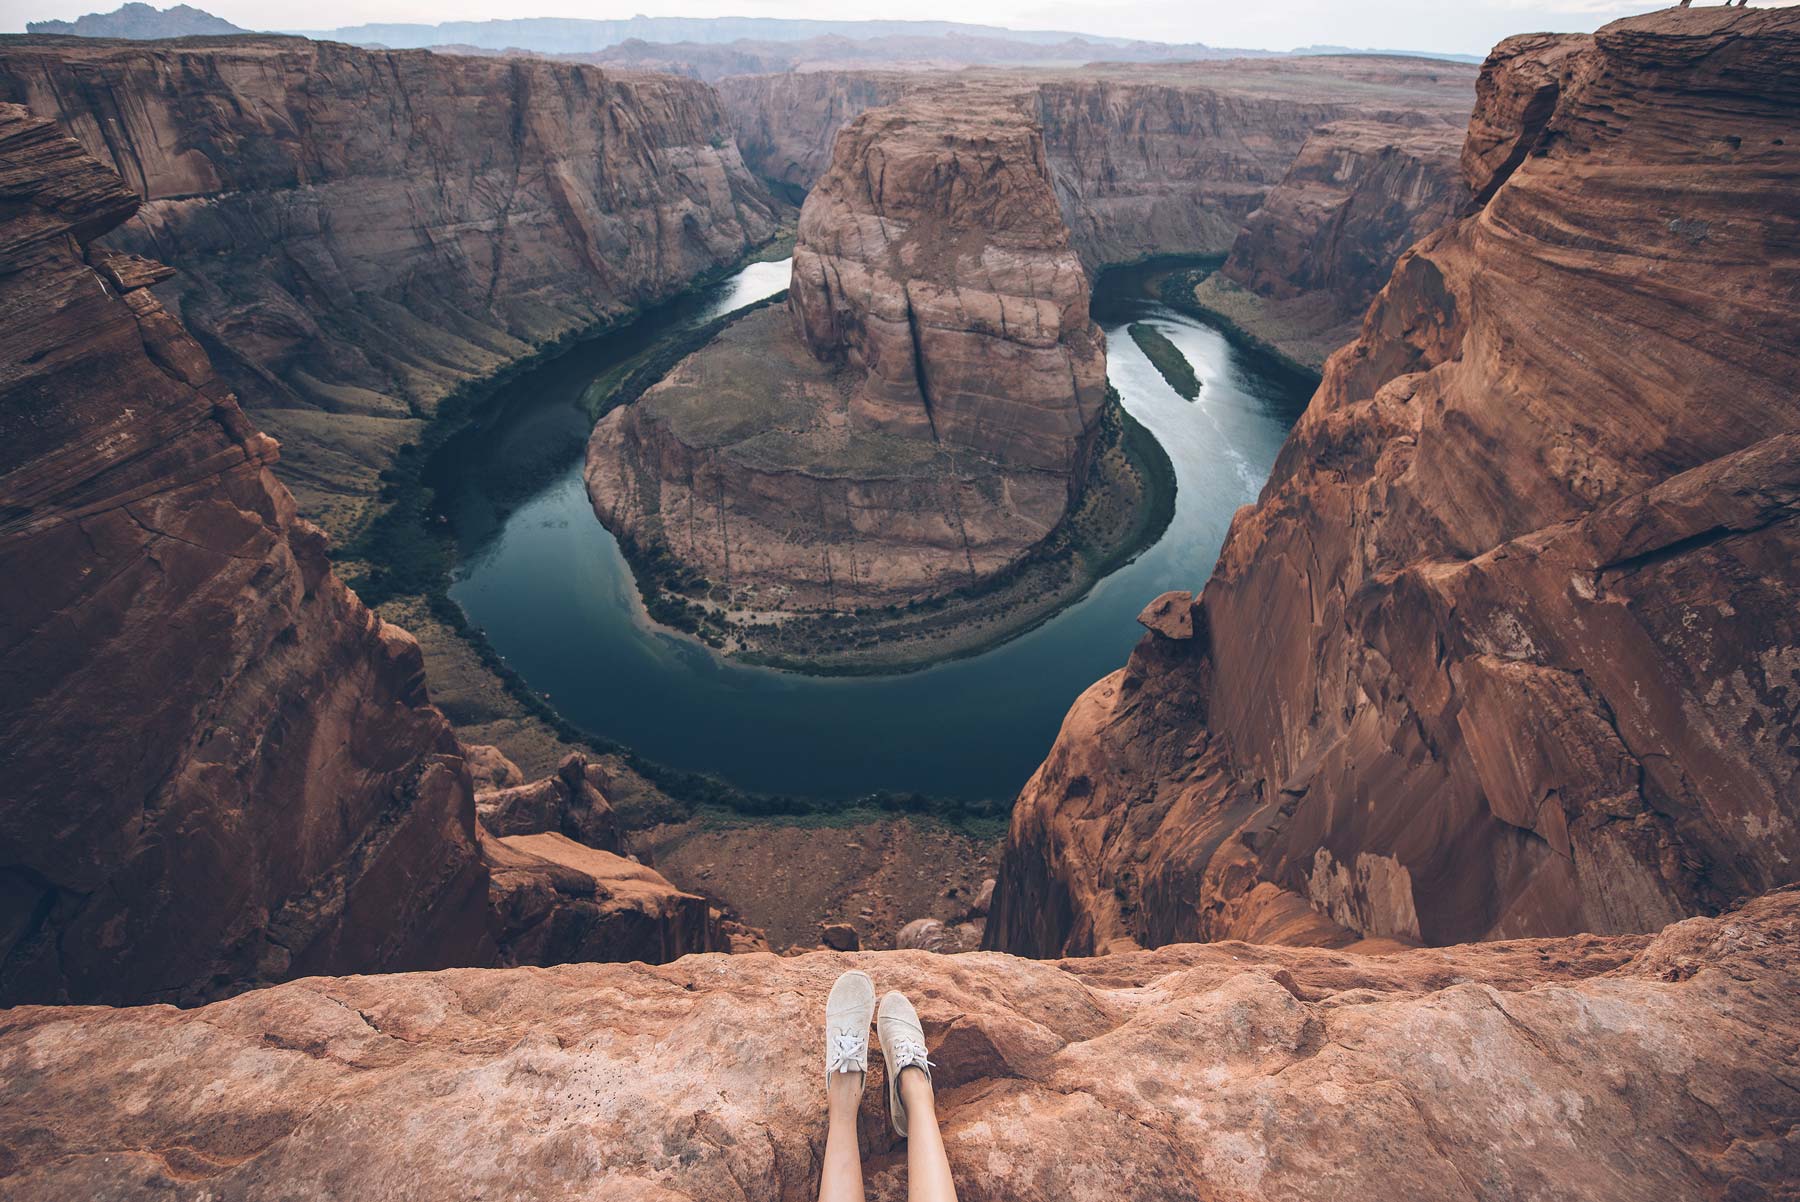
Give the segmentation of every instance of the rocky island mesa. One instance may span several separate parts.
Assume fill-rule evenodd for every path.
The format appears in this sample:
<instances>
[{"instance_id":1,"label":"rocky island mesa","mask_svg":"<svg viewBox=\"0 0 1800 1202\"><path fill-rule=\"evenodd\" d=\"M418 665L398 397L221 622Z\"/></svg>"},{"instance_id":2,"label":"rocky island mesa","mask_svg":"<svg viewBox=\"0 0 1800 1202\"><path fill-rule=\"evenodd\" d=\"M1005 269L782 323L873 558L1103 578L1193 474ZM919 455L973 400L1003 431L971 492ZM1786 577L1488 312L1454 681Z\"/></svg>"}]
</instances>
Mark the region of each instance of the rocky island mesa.
<instances>
[{"instance_id":1,"label":"rocky island mesa","mask_svg":"<svg viewBox=\"0 0 1800 1202\"><path fill-rule=\"evenodd\" d=\"M839 133L833 163L802 209L787 309L752 313L684 361L639 400L600 421L589 444L586 480L596 511L663 586L738 614L773 617L907 606L986 585L1043 546L1077 509L1105 503L1119 542L1130 539L1149 489L1121 448L1127 421L1107 397L1104 339L1088 314L1089 282L1061 220L1038 126L1018 89L974 87L921 95L861 115ZM1064 566L1060 591L1065 598L1092 578L1083 565ZM733 630L735 646L763 647L754 619ZM1042 613L1047 599L1039 594L1021 613Z\"/></svg>"},{"instance_id":2,"label":"rocky island mesa","mask_svg":"<svg viewBox=\"0 0 1800 1202\"><path fill-rule=\"evenodd\" d=\"M1800 859L1796 671L1800 671L1800 457L1799 212L1800 10L1673 10L1611 24L1594 36L1528 36L1505 41L1487 61L1462 165L1478 210L1419 242L1401 258L1353 343L1336 354L1256 506L1239 512L1205 592L1163 597L1131 662L1078 699L1049 755L1017 802L988 932L989 946L1041 956L1199 938L1343 943L1369 936L1438 943L1536 933L1643 930L1793 881Z\"/></svg>"}]
</instances>

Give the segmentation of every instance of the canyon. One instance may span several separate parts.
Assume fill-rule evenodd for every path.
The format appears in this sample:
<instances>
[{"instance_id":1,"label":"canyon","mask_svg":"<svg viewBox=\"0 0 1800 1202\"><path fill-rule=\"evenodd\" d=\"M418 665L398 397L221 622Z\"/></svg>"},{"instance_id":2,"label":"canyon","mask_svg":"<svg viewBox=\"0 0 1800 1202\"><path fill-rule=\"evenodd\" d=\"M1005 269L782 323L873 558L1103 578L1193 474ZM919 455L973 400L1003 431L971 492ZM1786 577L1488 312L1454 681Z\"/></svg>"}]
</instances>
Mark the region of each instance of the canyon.
<instances>
[{"instance_id":1,"label":"canyon","mask_svg":"<svg viewBox=\"0 0 1800 1202\"><path fill-rule=\"evenodd\" d=\"M1531 934L1646 931L1791 881L1800 843L1796 812L1794 553L1800 347L1789 319L1800 276L1800 229L1791 205L1800 152L1790 141L1800 17L1789 11L1670 11L1611 24L1594 36L1527 36L1501 44L1486 66L1462 169L1480 208L1405 252L1352 344L1337 352L1255 507L1240 511L1204 592L1163 597L1144 614L1149 631L1127 665L1086 692L1015 808L986 945L1040 957L1227 937L1342 946L1367 938L1439 944Z\"/></svg>"},{"instance_id":2,"label":"canyon","mask_svg":"<svg viewBox=\"0 0 1800 1202\"><path fill-rule=\"evenodd\" d=\"M98 160L116 170L146 202L105 244L176 267L156 294L205 347L225 382L287 451L277 469L307 516L336 537L355 531L376 507L381 475L458 387L598 324L615 323L739 259L778 228L770 197L742 166L713 92L695 81L552 62L361 50L336 44L262 35L149 44L50 38L0 38L0 97L55 120Z\"/></svg>"},{"instance_id":3,"label":"canyon","mask_svg":"<svg viewBox=\"0 0 1800 1202\"><path fill-rule=\"evenodd\" d=\"M0 1190L7 1196L813 1198L823 1155L817 1019L833 978L854 966L918 1001L959 1197L1791 1199L1800 1176L1800 690L1799 214L1800 11L1709 7L1503 41L1480 71L1389 59L899 77L799 76L732 87L532 60L371 51L264 36L141 46L0 38L0 655ZM879 820L764 804L796 822L763 827L660 792L676 776L579 736L435 594L388 592L379 614L345 584L328 544L431 494L419 445L512 434L461 412L501 375L742 263L784 213L757 176L803 204L786 305L718 306L574 382L570 413L592 435L570 481L577 501L694 574L756 569L818 604L891 604L992 566L1069 520L1126 437L1089 291L1098 266L1166 251L1215 256L1217 272L1141 266L1132 301L1177 355L1206 346L1172 311L1206 305L1301 362L1362 311L1200 589L1143 596L1137 649L1075 702L989 860L973 834L900 820L902 797L859 798ZM835 487L848 532L864 504L891 545L933 549L929 567L819 554L809 503ZM1163 398L1192 431L1280 406L1196 357L1195 395ZM879 1064L859 1124L871 1197L904 1197L906 1152L882 1114ZM767 933L693 887L732 860L781 922ZM435 702L458 670L520 708L454 726ZM911 463L937 495L911 509L880 491ZM1112 374L1163 381L1129 336L1113 344ZM765 533L709 542L730 501ZM659 649L739 671L663 630ZM1012 528L966 522L977 498Z\"/></svg>"},{"instance_id":4,"label":"canyon","mask_svg":"<svg viewBox=\"0 0 1800 1202\"><path fill-rule=\"evenodd\" d=\"M429 697L418 643L368 610L331 570L325 538L272 473L280 448L250 421L201 348L150 291L170 269L101 244L141 203L121 179L46 120L0 104L0 308L7 376L0 385L0 566L15 583L0 606L0 742L7 750L9 800L0 810L0 1001L200 1001L302 974L527 962L576 950L662 958L728 944L718 913L627 858L607 803L576 760L533 814L476 791L460 745ZM493 838L475 821L478 800L498 815ZM587 848L557 833L567 826L597 844Z\"/></svg>"},{"instance_id":5,"label":"canyon","mask_svg":"<svg viewBox=\"0 0 1800 1202\"><path fill-rule=\"evenodd\" d=\"M1028 93L978 87L919 95L862 114L837 134L832 166L813 188L801 213L787 307L747 315L682 362L635 403L615 409L594 428L584 476L597 513L623 543L682 581L680 591L758 615L741 641L772 615L910 605L960 589L977 589L1039 550L1076 507L1090 510L1098 492L1122 491L1123 534L1135 528L1133 498L1149 493L1126 462L1122 481L1094 469L1119 440L1125 418L1107 421L1105 345L1088 312L1089 283L1061 222L1040 131L1032 119ZM1069 569L1063 589L1084 587L1093 574ZM1100 538L1095 553L1113 554L1118 539Z\"/></svg>"},{"instance_id":6,"label":"canyon","mask_svg":"<svg viewBox=\"0 0 1800 1202\"><path fill-rule=\"evenodd\" d=\"M1060 203L1077 249L1089 269L1155 254L1208 254L1229 252L1244 220L1283 177L1316 129L1329 122L1360 119L1410 126L1449 123L1459 132L1468 115L1474 67L1438 60L1324 56L1306 59L1201 61L1172 66L1100 63L1076 70L965 71L827 70L726 77L717 86L745 161L752 171L792 195L806 191L828 168L835 131L863 110L893 103L908 94L987 83L1036 91L1035 105Z\"/></svg>"}]
</instances>

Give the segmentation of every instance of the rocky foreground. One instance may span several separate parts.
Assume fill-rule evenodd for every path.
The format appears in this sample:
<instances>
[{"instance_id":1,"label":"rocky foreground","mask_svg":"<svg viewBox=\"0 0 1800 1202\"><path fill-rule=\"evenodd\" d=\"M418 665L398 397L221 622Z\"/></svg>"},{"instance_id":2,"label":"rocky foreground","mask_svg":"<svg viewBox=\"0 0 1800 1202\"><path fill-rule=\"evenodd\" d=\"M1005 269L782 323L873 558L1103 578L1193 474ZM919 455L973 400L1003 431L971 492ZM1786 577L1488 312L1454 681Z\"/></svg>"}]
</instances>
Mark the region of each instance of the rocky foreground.
<instances>
[{"instance_id":1,"label":"rocky foreground","mask_svg":"<svg viewBox=\"0 0 1800 1202\"><path fill-rule=\"evenodd\" d=\"M1800 341L1792 319L1800 282L1799 10L1674 9L1609 25L1592 38L1532 36L1505 41L1487 62L1462 166L1479 209L1408 250L1365 318L1359 340L1336 354L1256 506L1239 511L1205 592L1163 597L1130 664L1083 694L1017 806L987 935L991 946L1040 956L1229 937L1340 945L1368 935L1434 944L1579 931L1641 931L1794 881L1800 858L1799 656Z\"/></svg>"},{"instance_id":2,"label":"rocky foreground","mask_svg":"<svg viewBox=\"0 0 1800 1202\"><path fill-rule=\"evenodd\" d=\"M174 1199L514 1198L811 1200L824 1138L819 1021L831 980L854 965L916 1000L933 1056L946 1146L963 1202L1193 1199L1433 1202L1548 1197L1621 1202L1794 1198L1800 1170L1800 897L1789 890L1721 918L1689 920L1656 935L1513 942L1370 956L1230 943L1058 962L923 953L691 956L661 968L635 964L306 979L194 1010L22 1008L0 1014L0 1191L19 1202L152 1195ZM876 1067L860 1121L871 1198L904 1198L904 1152L888 1126Z\"/></svg>"}]
</instances>

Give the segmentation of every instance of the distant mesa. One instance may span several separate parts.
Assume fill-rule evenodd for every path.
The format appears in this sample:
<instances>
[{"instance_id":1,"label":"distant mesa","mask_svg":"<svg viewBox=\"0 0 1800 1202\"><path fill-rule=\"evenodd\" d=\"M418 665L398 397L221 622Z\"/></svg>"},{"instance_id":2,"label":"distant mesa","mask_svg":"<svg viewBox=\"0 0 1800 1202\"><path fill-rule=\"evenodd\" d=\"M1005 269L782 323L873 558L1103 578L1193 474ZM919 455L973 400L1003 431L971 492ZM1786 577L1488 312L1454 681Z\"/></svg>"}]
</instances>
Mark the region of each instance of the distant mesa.
<instances>
[{"instance_id":1,"label":"distant mesa","mask_svg":"<svg viewBox=\"0 0 1800 1202\"><path fill-rule=\"evenodd\" d=\"M183 4L160 10L146 3L130 2L109 13L89 13L73 21L51 20L26 23L27 33L39 35L66 35L86 37L140 40L240 34L248 31L200 9Z\"/></svg>"}]
</instances>

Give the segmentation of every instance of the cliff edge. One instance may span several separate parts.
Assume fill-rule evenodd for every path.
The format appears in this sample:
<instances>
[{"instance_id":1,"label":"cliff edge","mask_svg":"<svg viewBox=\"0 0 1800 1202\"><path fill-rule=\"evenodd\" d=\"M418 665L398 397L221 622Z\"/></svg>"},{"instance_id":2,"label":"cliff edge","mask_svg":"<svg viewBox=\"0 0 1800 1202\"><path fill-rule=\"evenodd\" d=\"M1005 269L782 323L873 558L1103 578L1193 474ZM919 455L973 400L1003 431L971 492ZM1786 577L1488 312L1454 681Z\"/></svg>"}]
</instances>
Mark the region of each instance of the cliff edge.
<instances>
[{"instance_id":1,"label":"cliff edge","mask_svg":"<svg viewBox=\"0 0 1800 1202\"><path fill-rule=\"evenodd\" d=\"M988 945L1038 956L1219 937L1342 944L1370 936L1434 944L1535 934L1643 931L1794 880L1800 862L1799 611L1800 343L1791 316L1800 285L1799 145L1800 11L1679 9L1610 24L1591 39L1532 36L1503 42L1487 63L1463 166L1480 208L1402 255L1353 344L1338 352L1256 505L1239 511L1205 592L1162 599L1130 664L1084 693L1015 808Z\"/></svg>"}]
</instances>

